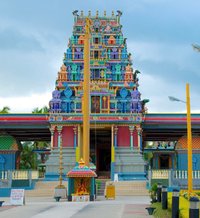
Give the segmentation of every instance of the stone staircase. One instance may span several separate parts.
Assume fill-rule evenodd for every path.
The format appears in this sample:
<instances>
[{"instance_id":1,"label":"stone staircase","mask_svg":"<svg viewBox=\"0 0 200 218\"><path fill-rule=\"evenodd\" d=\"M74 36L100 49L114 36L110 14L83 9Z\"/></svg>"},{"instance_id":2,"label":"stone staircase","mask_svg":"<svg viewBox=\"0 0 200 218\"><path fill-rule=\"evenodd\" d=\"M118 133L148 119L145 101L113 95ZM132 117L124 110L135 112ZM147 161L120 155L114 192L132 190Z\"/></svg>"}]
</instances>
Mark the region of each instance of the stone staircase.
<instances>
[{"instance_id":1,"label":"stone staircase","mask_svg":"<svg viewBox=\"0 0 200 218\"><path fill-rule=\"evenodd\" d=\"M117 196L148 196L149 194L147 189L146 188L146 181L123 181L113 182L107 179L98 179L96 180L97 188L97 196L104 196L105 186L111 183L115 185L116 195ZM54 195L54 190L56 186L57 186L59 182L57 181L38 181L36 184L35 189L31 190L25 190L25 196L28 197L53 197ZM67 188L67 182L65 181L63 183Z\"/></svg>"},{"instance_id":2,"label":"stone staircase","mask_svg":"<svg viewBox=\"0 0 200 218\"><path fill-rule=\"evenodd\" d=\"M25 196L28 197L53 197L54 195L54 191L55 187L59 184L59 181L38 181L36 184L35 189L31 190L25 190ZM63 185L65 185L66 188L67 186L67 182L65 181L64 180Z\"/></svg>"},{"instance_id":3,"label":"stone staircase","mask_svg":"<svg viewBox=\"0 0 200 218\"><path fill-rule=\"evenodd\" d=\"M149 194L149 193L146 187L146 181L121 181L115 182L107 181L106 184L107 185L111 183L115 185L115 188L116 196L148 196Z\"/></svg>"},{"instance_id":4,"label":"stone staircase","mask_svg":"<svg viewBox=\"0 0 200 218\"><path fill-rule=\"evenodd\" d=\"M96 182L97 187L96 194L98 196L104 196L105 188L106 186L106 182L111 181L108 179L97 179Z\"/></svg>"}]
</instances>

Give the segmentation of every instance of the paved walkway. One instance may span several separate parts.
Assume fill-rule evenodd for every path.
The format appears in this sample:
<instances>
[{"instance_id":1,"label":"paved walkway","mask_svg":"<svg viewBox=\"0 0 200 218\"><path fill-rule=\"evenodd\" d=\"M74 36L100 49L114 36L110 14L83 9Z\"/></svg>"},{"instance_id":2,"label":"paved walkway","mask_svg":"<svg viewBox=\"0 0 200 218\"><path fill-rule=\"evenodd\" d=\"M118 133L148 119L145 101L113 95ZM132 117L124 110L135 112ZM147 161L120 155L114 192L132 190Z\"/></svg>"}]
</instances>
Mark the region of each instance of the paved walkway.
<instances>
[{"instance_id":1,"label":"paved walkway","mask_svg":"<svg viewBox=\"0 0 200 218\"><path fill-rule=\"evenodd\" d=\"M120 218L136 218L153 217L149 216L145 208L149 205L150 199L146 196L132 196L130 197L118 197L114 200L97 199L97 201L93 202L66 202L64 199L59 202L55 202L53 198L26 198L26 206L11 206L9 202L9 198L0 198L0 199L5 201L3 207L0 207L0 217L3 218L65 218L103 218L113 218L111 217Z\"/></svg>"}]
</instances>

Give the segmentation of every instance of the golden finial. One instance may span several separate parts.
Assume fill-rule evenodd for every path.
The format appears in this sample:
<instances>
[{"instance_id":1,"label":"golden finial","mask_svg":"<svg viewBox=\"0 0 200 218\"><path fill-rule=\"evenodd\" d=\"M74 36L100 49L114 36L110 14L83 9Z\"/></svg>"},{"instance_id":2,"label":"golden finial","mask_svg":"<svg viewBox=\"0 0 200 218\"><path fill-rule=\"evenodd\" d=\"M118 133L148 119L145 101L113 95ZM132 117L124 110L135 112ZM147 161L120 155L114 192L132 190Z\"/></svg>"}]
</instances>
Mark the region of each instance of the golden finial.
<instances>
[{"instance_id":1,"label":"golden finial","mask_svg":"<svg viewBox=\"0 0 200 218\"><path fill-rule=\"evenodd\" d=\"M91 11L89 9L88 14L89 18L91 15Z\"/></svg>"},{"instance_id":2,"label":"golden finial","mask_svg":"<svg viewBox=\"0 0 200 218\"><path fill-rule=\"evenodd\" d=\"M82 18L84 15L82 10L81 13Z\"/></svg>"},{"instance_id":3,"label":"golden finial","mask_svg":"<svg viewBox=\"0 0 200 218\"><path fill-rule=\"evenodd\" d=\"M97 18L99 13L97 9L96 14L96 16Z\"/></svg>"},{"instance_id":4,"label":"golden finial","mask_svg":"<svg viewBox=\"0 0 200 218\"><path fill-rule=\"evenodd\" d=\"M112 11L112 16L114 16L114 11Z\"/></svg>"},{"instance_id":5,"label":"golden finial","mask_svg":"<svg viewBox=\"0 0 200 218\"><path fill-rule=\"evenodd\" d=\"M79 166L81 167L85 166L85 163L82 157L79 162Z\"/></svg>"},{"instance_id":6,"label":"golden finial","mask_svg":"<svg viewBox=\"0 0 200 218\"><path fill-rule=\"evenodd\" d=\"M104 15L106 18L106 11L104 11Z\"/></svg>"}]
</instances>

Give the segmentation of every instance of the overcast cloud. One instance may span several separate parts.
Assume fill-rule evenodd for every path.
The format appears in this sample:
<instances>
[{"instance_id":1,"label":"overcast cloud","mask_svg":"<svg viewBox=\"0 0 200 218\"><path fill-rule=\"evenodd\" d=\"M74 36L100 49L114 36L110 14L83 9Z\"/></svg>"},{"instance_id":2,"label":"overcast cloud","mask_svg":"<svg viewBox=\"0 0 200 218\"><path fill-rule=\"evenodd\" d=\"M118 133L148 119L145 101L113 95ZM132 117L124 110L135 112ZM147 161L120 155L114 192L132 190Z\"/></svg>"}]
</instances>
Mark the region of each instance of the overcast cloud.
<instances>
[{"instance_id":1,"label":"overcast cloud","mask_svg":"<svg viewBox=\"0 0 200 218\"><path fill-rule=\"evenodd\" d=\"M200 15L199 11L200 5L200 0L179 0L175 1L171 0L115 0L115 5L112 1L106 0L86 0L88 1L78 0L71 1L63 0L36 0L32 1L20 0L2 0L0 3L0 109L4 106L11 106L11 112L31 112L34 107L41 107L48 104L53 90L58 71L62 63L63 55L67 47L68 39L71 35L73 20L72 11L76 9L83 10L86 14L90 9L94 15L97 9L101 15L105 9L109 15L112 10L121 10L123 13L121 20L124 35L127 39L128 51L132 53L133 61L133 68L142 71L139 78L140 85L139 89L142 94L142 98L148 98L150 101L147 106L149 112L180 112L185 111L185 105L169 101L167 96L175 96L184 100L185 98L185 84L189 81L191 92L191 109L195 112L200 112L200 88L199 84L200 78L200 53L193 50L191 44L194 43L200 44L200 30L199 25Z\"/></svg>"}]
</instances>

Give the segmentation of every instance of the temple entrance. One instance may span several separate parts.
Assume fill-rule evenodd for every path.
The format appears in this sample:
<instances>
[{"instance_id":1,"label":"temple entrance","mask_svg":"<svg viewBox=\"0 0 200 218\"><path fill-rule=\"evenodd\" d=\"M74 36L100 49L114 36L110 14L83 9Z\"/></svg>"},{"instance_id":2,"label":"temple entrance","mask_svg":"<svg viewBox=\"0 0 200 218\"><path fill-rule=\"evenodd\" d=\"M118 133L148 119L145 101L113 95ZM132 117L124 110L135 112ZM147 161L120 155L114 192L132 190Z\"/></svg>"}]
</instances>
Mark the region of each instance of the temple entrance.
<instances>
[{"instance_id":1,"label":"temple entrance","mask_svg":"<svg viewBox=\"0 0 200 218\"><path fill-rule=\"evenodd\" d=\"M95 129L91 129L90 132L90 156L91 160L96 166L97 175L100 177L108 178L110 177L111 157L111 130L110 128L106 129L108 128L99 129L98 127Z\"/></svg>"},{"instance_id":2,"label":"temple entrance","mask_svg":"<svg viewBox=\"0 0 200 218\"><path fill-rule=\"evenodd\" d=\"M160 165L160 169L169 169L170 167L170 159L169 155L161 155L159 158Z\"/></svg>"}]
</instances>

